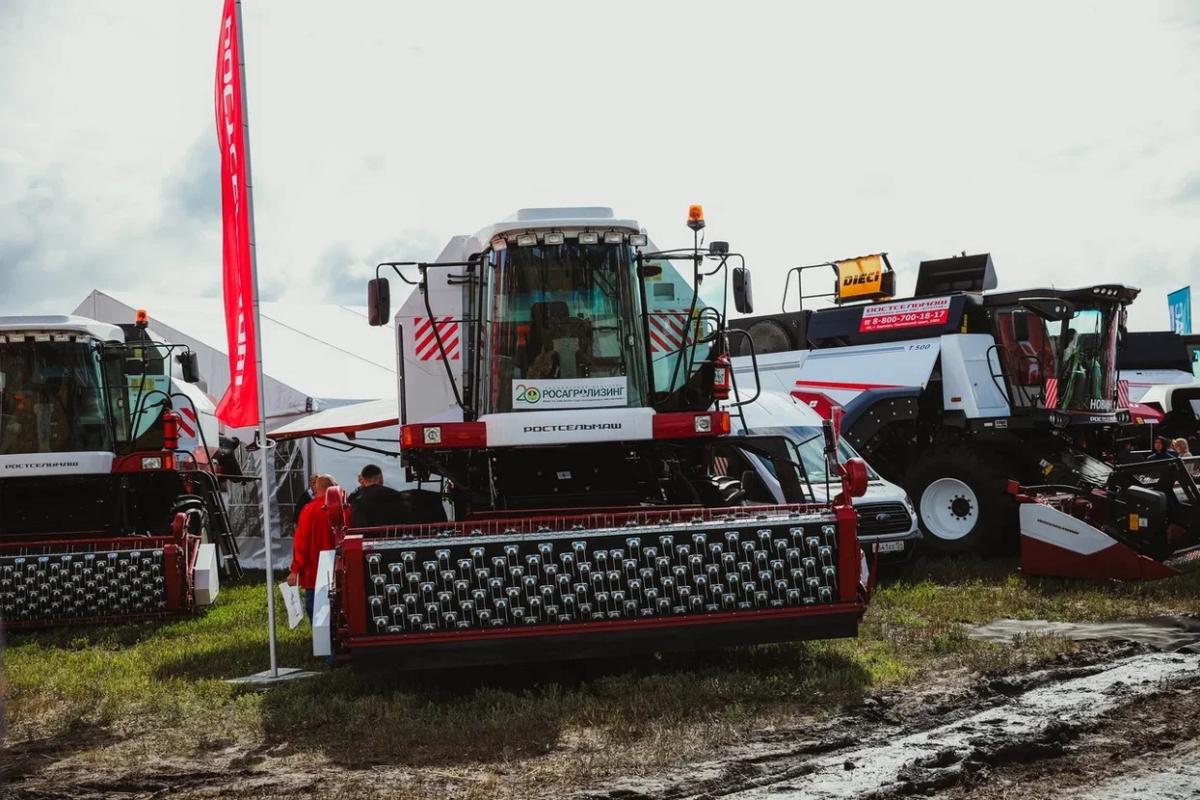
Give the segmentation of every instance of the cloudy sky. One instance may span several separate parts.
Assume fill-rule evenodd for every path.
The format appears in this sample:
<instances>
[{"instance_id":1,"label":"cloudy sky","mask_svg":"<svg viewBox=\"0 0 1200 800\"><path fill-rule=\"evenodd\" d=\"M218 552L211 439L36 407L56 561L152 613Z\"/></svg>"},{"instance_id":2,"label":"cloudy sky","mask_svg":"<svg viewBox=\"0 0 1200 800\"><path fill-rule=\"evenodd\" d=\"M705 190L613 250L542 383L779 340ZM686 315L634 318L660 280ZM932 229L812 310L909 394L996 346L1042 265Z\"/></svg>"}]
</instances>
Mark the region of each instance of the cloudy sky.
<instances>
[{"instance_id":1,"label":"cloudy sky","mask_svg":"<svg viewBox=\"0 0 1200 800\"><path fill-rule=\"evenodd\" d=\"M450 235L473 231L523 205L609 205L642 221L661 246L685 244L687 204L704 202L711 237L730 240L754 268L759 310L773 310L788 266L887 249L908 290L921 257L991 250L1004 288L1120 281L1144 288L1131 327L1166 328L1166 291L1200 281L1200 3L788 3L346 3L244 0L244 20L261 285L267 299L363 303L363 280L376 259L433 257ZM160 293L219 294L219 199L212 90L221 0L92 2L0 1L0 314L70 311L93 288L119 289L152 302Z\"/></svg>"}]
</instances>

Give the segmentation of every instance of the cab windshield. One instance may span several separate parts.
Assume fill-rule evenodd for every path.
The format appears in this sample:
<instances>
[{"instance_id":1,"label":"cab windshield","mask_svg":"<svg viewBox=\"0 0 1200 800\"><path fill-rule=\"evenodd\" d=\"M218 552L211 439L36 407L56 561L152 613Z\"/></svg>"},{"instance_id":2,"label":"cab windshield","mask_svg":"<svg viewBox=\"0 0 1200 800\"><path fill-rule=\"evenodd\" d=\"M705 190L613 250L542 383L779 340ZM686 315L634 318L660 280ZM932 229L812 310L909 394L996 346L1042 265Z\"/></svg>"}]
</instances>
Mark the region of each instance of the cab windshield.
<instances>
[{"instance_id":1,"label":"cab windshield","mask_svg":"<svg viewBox=\"0 0 1200 800\"><path fill-rule=\"evenodd\" d=\"M1116 309L1082 309L1077 311L1069 321L1049 321L1047 325L1055 355L1056 373L1054 383L1046 383L1046 407L1062 410L1109 412L1115 410L1116 353L1118 326Z\"/></svg>"},{"instance_id":2,"label":"cab windshield","mask_svg":"<svg viewBox=\"0 0 1200 800\"><path fill-rule=\"evenodd\" d=\"M100 451L113 451L113 432L105 406L104 380L97 348L88 341L36 341L30 336L24 340L0 343L0 455Z\"/></svg>"},{"instance_id":3,"label":"cab windshield","mask_svg":"<svg viewBox=\"0 0 1200 800\"><path fill-rule=\"evenodd\" d=\"M488 278L492 284L484 327L485 411L516 411L600 407L639 407L645 405L646 385L640 324L641 302L635 287L628 247L608 244L583 245L570 241L557 245L512 246L495 254Z\"/></svg>"}]
</instances>

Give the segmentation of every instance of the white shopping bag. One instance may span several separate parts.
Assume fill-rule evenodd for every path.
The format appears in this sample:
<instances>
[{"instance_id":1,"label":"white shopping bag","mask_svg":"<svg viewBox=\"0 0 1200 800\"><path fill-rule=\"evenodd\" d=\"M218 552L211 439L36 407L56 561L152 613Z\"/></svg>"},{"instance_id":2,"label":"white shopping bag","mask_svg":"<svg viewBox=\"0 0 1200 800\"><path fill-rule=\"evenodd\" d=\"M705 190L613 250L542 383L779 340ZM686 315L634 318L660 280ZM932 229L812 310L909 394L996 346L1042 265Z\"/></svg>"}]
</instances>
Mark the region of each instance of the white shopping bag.
<instances>
[{"instance_id":1,"label":"white shopping bag","mask_svg":"<svg viewBox=\"0 0 1200 800\"><path fill-rule=\"evenodd\" d=\"M304 607L299 588L282 582L279 587L287 612L289 629L293 629L298 626L304 617Z\"/></svg>"}]
</instances>

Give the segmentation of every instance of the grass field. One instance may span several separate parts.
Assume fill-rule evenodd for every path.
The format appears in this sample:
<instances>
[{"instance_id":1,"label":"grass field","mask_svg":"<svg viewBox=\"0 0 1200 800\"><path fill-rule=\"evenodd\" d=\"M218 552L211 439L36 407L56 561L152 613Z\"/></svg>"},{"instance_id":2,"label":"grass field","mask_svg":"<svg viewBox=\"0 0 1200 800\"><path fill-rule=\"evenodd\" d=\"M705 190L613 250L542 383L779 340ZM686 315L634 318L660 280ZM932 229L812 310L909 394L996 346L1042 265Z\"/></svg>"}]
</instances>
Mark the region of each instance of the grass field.
<instances>
[{"instance_id":1,"label":"grass field","mask_svg":"<svg viewBox=\"0 0 1200 800\"><path fill-rule=\"evenodd\" d=\"M376 764L401 765L478 782L515 771L545 787L652 769L734 740L748 730L833 711L880 687L911 685L951 670L994 672L1072 649L1071 642L1033 637L1011 646L978 642L965 636L969 626L1001 617L1107 621L1163 613L1200 612L1200 574L1147 584L1102 584L1030 579L1015 574L1013 562L958 559L915 562L876 590L858 639L765 646L683 656L458 673L384 675L327 669L310 657L307 625L289 632L281 617L280 664L319 669L320 677L254 693L223 681L265 668L264 589L262 583L225 587L217 605L199 617L164 624L64 630L12 637L3 656L7 685L7 731L9 743L44 740L77 752L122 743L125 759L138 748L173 748L198 755L216 748L286 746L286 751L308 762L358 770Z\"/></svg>"}]
</instances>

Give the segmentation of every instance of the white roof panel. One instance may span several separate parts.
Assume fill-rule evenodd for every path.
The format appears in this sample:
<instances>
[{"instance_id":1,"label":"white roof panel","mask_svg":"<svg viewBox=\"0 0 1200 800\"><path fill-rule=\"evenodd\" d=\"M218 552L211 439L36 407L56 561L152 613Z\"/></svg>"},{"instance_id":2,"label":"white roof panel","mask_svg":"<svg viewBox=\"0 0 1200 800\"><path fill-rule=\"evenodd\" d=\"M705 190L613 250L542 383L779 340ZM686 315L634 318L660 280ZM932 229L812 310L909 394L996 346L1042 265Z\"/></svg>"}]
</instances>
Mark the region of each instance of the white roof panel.
<instances>
[{"instance_id":1,"label":"white roof panel","mask_svg":"<svg viewBox=\"0 0 1200 800\"><path fill-rule=\"evenodd\" d=\"M336 433L351 433L397 425L399 421L398 403L395 397L388 398L341 406L313 413L269 431L269 436L278 439L286 439L317 435L328 435Z\"/></svg>"},{"instance_id":2,"label":"white roof panel","mask_svg":"<svg viewBox=\"0 0 1200 800\"><path fill-rule=\"evenodd\" d=\"M484 248L497 234L534 229L553 228L557 230L570 231L585 229L606 230L615 228L640 233L642 229L636 220L616 218L612 209L605 207L562 207L558 208L532 208L520 209L506 219L481 229L473 238Z\"/></svg>"},{"instance_id":3,"label":"white roof panel","mask_svg":"<svg viewBox=\"0 0 1200 800\"><path fill-rule=\"evenodd\" d=\"M124 341L124 335L121 329L115 325L75 315L48 315L44 316L22 316L0 317L0 333L22 333L26 332L73 333L84 334L102 341Z\"/></svg>"}]
</instances>

